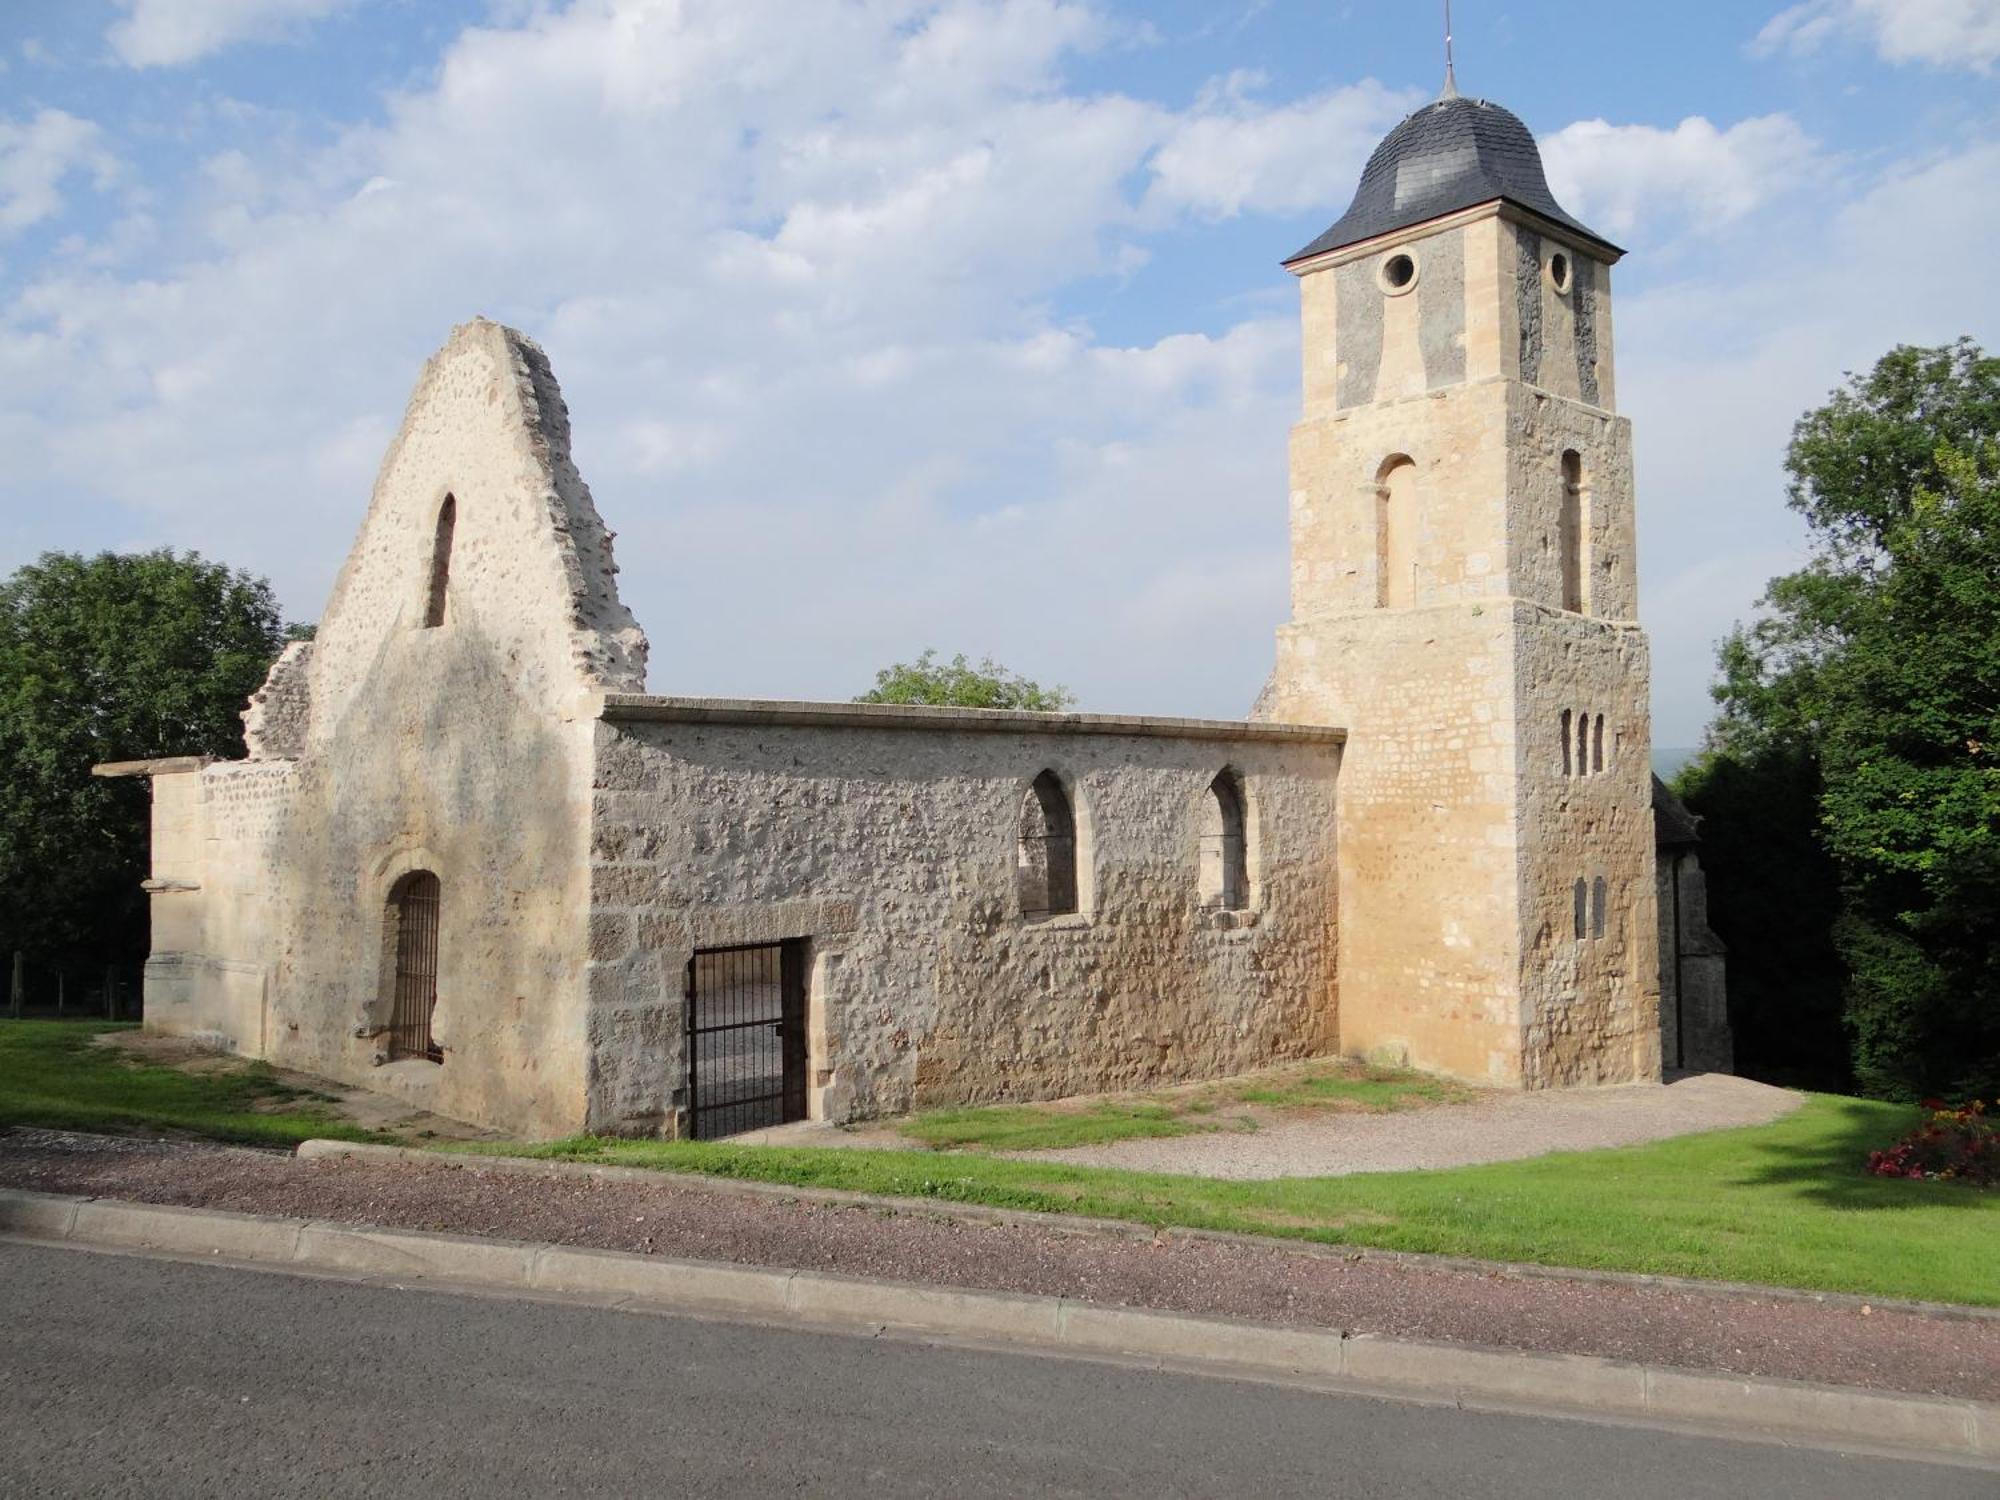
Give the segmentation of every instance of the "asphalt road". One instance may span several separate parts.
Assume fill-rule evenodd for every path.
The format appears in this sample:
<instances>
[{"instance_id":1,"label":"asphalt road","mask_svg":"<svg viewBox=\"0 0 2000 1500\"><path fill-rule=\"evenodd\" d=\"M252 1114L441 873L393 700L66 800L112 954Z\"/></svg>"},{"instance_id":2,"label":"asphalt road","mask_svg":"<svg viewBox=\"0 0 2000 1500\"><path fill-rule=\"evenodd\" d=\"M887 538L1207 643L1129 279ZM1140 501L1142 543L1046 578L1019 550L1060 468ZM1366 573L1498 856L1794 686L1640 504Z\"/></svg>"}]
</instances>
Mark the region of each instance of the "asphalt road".
<instances>
[{"instance_id":1,"label":"asphalt road","mask_svg":"<svg viewBox=\"0 0 2000 1500\"><path fill-rule=\"evenodd\" d=\"M1500 1497L1868 1497L1993 1497L2000 1487L1989 1473L1557 1420L1475 1413L1075 1361L715 1323L521 1299L487 1298L0 1242L0 1495L196 1496L865 1495Z\"/></svg>"}]
</instances>

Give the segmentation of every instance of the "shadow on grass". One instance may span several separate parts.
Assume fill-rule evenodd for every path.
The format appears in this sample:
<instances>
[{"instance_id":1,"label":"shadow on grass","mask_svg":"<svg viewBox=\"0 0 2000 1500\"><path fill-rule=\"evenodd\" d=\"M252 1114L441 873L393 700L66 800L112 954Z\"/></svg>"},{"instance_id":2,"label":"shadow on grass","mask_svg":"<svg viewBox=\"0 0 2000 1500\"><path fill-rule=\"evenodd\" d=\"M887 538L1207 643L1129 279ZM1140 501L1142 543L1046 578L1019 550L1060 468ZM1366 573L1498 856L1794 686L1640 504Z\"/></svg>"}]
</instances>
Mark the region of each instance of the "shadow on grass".
<instances>
[{"instance_id":1,"label":"shadow on grass","mask_svg":"<svg viewBox=\"0 0 2000 1500\"><path fill-rule=\"evenodd\" d=\"M1734 1179L1741 1184L1787 1187L1801 1200L1842 1211L1872 1212L1937 1207L1981 1208L1994 1200L1991 1191L1956 1182L1921 1181L1873 1175L1866 1169L1870 1154L1893 1144L1920 1123L1920 1113L1913 1107L1863 1099L1827 1096L1826 1101L1838 1118L1837 1127L1805 1136L1775 1135L1756 1144L1754 1168Z\"/></svg>"}]
</instances>

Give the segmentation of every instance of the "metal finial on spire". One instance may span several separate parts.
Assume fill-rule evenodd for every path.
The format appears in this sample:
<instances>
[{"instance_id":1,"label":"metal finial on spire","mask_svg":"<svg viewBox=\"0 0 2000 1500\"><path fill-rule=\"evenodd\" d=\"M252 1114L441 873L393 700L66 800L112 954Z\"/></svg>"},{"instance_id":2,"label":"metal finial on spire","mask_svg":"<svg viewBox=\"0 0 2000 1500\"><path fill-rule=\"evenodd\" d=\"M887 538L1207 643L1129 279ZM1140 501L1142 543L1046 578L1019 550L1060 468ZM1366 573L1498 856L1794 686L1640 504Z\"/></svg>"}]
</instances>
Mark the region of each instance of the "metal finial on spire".
<instances>
[{"instance_id":1,"label":"metal finial on spire","mask_svg":"<svg viewBox=\"0 0 2000 1500\"><path fill-rule=\"evenodd\" d=\"M1456 83L1453 50L1453 33L1450 0L1444 0L1445 52L1446 69L1444 86L1440 98L1445 99L1453 99L1460 96Z\"/></svg>"}]
</instances>

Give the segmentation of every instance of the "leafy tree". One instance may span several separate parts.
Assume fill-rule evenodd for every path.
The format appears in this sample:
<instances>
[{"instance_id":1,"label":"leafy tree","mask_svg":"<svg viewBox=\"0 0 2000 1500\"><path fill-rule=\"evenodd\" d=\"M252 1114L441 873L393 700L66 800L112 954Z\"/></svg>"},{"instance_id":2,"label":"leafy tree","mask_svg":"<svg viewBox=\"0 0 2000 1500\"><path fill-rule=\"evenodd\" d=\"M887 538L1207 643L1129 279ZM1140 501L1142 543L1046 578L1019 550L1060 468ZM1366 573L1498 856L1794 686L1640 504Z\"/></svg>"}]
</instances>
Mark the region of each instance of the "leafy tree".
<instances>
[{"instance_id":1,"label":"leafy tree","mask_svg":"<svg viewBox=\"0 0 2000 1500\"><path fill-rule=\"evenodd\" d=\"M1692 807L1720 818L1729 784L1761 784L1764 795L1734 809L1751 841L1784 848L1801 795L1811 800L1819 856L1767 873L1782 883L1754 899L1746 888L1756 864L1717 861L1717 924L1740 967L1748 950L1775 937L1780 949L1808 948L1826 915L1820 878L1830 869L1839 887L1830 935L1843 973L1842 1013L1854 1077L1864 1091L1894 1097L2000 1090L2000 442L2000 363L1963 341L1942 349L1899 348L1798 423L1788 457L1792 503L1812 524L1816 547L1808 567L1771 583L1767 617L1735 631L1720 651L1722 707L1707 756L1683 781ZM1760 901L1774 926L1751 921Z\"/></svg>"},{"instance_id":2,"label":"leafy tree","mask_svg":"<svg viewBox=\"0 0 2000 1500\"><path fill-rule=\"evenodd\" d=\"M267 582L192 555L163 550L131 555L47 553L0 583L0 950L131 962L148 949L142 881L148 868L149 790L142 780L94 778L90 767L102 761L182 755L230 756L242 753L241 711L287 634Z\"/></svg>"},{"instance_id":3,"label":"leafy tree","mask_svg":"<svg viewBox=\"0 0 2000 1500\"><path fill-rule=\"evenodd\" d=\"M1031 680L1012 673L988 657L973 667L962 653L946 664L937 663L935 650L925 650L914 662L895 664L876 673L876 687L853 700L862 703L916 704L982 708L1060 711L1075 705L1075 697L1060 685L1046 688Z\"/></svg>"}]
</instances>

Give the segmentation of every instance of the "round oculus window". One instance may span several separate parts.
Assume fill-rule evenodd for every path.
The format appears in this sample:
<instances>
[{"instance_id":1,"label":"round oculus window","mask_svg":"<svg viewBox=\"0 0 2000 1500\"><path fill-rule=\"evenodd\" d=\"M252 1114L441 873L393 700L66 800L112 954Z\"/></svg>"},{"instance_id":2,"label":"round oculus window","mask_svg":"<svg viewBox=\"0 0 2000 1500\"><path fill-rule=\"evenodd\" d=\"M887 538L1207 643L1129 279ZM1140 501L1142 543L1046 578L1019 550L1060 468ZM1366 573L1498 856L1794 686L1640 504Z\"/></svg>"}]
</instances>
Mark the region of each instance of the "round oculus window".
<instances>
[{"instance_id":1,"label":"round oculus window","mask_svg":"<svg viewBox=\"0 0 2000 1500\"><path fill-rule=\"evenodd\" d=\"M1566 294L1570 289L1572 273L1570 261L1566 254L1559 252L1553 255L1549 263L1549 275L1553 286L1558 293Z\"/></svg>"},{"instance_id":2,"label":"round oculus window","mask_svg":"<svg viewBox=\"0 0 2000 1500\"><path fill-rule=\"evenodd\" d=\"M1414 285L1417 278L1417 265L1413 257L1405 252L1399 252L1387 258L1380 267L1379 278L1383 290L1392 295L1405 293Z\"/></svg>"}]
</instances>

